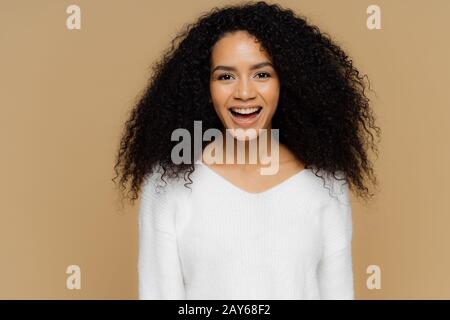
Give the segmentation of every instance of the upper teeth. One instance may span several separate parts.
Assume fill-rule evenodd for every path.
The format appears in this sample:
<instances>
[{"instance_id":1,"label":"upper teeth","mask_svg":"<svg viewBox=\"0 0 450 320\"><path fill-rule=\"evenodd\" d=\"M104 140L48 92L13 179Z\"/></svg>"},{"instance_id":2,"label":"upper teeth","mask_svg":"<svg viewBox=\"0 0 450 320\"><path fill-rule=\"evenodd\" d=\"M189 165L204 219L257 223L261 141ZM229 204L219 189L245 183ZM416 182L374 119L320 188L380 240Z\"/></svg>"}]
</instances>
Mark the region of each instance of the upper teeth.
<instances>
[{"instance_id":1,"label":"upper teeth","mask_svg":"<svg viewBox=\"0 0 450 320\"><path fill-rule=\"evenodd\" d=\"M259 110L259 107L245 108L234 108L234 107L230 109L236 113L245 114L249 114L255 112Z\"/></svg>"}]
</instances>

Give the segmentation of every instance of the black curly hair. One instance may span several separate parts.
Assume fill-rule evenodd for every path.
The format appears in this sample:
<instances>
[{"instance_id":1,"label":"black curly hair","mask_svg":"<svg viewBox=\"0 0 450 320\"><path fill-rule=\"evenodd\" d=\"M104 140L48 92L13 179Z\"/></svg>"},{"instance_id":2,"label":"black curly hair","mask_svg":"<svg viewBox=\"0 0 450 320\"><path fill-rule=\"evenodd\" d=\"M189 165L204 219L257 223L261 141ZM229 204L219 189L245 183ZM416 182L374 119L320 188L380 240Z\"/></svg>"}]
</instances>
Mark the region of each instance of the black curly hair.
<instances>
[{"instance_id":1,"label":"black curly hair","mask_svg":"<svg viewBox=\"0 0 450 320\"><path fill-rule=\"evenodd\" d=\"M194 153L190 164L174 164L171 160L171 149L179 142L171 140L171 133L178 128L185 128L193 134L195 120L201 120L203 132L210 128L224 128L211 103L209 90L211 49L220 38L234 31L246 31L258 39L271 58L280 80L280 92L278 106L272 120L272 128L279 128L279 141L295 154L309 168L314 167L335 175L339 171L344 173L350 189L363 199L373 196L367 187L365 177L376 185L377 180L367 153L369 148L379 155L371 130L380 137L380 130L376 125L365 91L367 86L363 75L354 67L351 58L327 35L288 8L284 9L280 5L252 1L239 5L230 5L220 8L215 7L210 11L201 15L195 23L188 24L171 42L171 48L164 52L161 60L152 65L152 75L144 92L132 110L124 130L114 168L116 175L113 181L120 175L120 183L122 190L126 189L126 183L131 181L132 202L137 199L143 181L146 175L153 172L156 164L162 167L164 172L162 177L185 177L186 186L192 182L190 175L194 170Z\"/></svg>"}]
</instances>

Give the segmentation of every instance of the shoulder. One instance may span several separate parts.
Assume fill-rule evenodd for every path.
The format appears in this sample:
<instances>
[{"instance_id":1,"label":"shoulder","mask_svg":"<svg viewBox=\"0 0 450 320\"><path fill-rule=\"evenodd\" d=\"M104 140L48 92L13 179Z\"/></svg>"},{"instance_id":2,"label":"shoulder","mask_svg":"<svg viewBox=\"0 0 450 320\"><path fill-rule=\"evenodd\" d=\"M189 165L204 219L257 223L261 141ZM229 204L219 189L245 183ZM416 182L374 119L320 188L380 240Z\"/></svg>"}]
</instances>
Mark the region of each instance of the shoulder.
<instances>
[{"instance_id":1,"label":"shoulder","mask_svg":"<svg viewBox=\"0 0 450 320\"><path fill-rule=\"evenodd\" d=\"M346 247L351 243L352 235L352 210L349 197L349 190L348 183L345 179L345 175L341 172L337 173L333 175L322 170L316 175L311 170L310 175L311 182L310 186L312 190L310 191L315 200L312 204L319 219L325 246L324 249L324 256L329 256L333 253L338 251Z\"/></svg>"},{"instance_id":2,"label":"shoulder","mask_svg":"<svg viewBox=\"0 0 450 320\"><path fill-rule=\"evenodd\" d=\"M334 175L324 171L310 168L304 177L302 193L306 195L303 201L306 201L310 210L309 212L315 219L321 241L322 251L321 256L326 259L345 249L351 248L352 236L352 211L349 199L349 187L344 174L340 172Z\"/></svg>"},{"instance_id":3,"label":"shoulder","mask_svg":"<svg viewBox=\"0 0 450 320\"><path fill-rule=\"evenodd\" d=\"M334 175L324 170L313 168L308 168L305 177L307 184L306 192L309 199L317 205L323 207L331 204L347 206L350 205L348 183L345 178L345 174L342 172L338 172Z\"/></svg>"},{"instance_id":4,"label":"shoulder","mask_svg":"<svg viewBox=\"0 0 450 320\"><path fill-rule=\"evenodd\" d=\"M318 171L310 169L308 176L309 181L307 190L308 196L307 198L311 208L319 215L316 216L320 219L323 226L331 232L336 229L339 229L341 233L348 233L351 231L352 221L352 210L349 195L349 189L348 182L346 181L344 173L340 172L333 175L323 170Z\"/></svg>"},{"instance_id":5,"label":"shoulder","mask_svg":"<svg viewBox=\"0 0 450 320\"><path fill-rule=\"evenodd\" d=\"M164 170L159 166L154 166L153 172L147 174L143 180L140 196L139 216L143 225L147 221L157 229L170 233L174 233L174 226L176 211L180 206L180 202L182 198L183 192L182 188L185 188L181 180L185 179L169 178L164 177Z\"/></svg>"},{"instance_id":6,"label":"shoulder","mask_svg":"<svg viewBox=\"0 0 450 320\"><path fill-rule=\"evenodd\" d=\"M141 194L142 200L147 199L170 199L179 196L185 183L184 179L168 177L169 176L164 173L164 169L159 165L154 165L151 173L147 173L143 180L141 190Z\"/></svg>"}]
</instances>

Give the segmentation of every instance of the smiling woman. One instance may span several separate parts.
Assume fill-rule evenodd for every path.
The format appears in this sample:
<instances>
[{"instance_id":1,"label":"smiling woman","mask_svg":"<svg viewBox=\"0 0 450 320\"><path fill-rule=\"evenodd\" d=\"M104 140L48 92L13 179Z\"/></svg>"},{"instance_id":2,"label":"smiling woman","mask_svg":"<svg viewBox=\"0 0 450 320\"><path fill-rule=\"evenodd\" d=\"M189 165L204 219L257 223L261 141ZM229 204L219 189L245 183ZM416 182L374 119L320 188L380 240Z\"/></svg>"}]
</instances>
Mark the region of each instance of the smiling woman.
<instances>
[{"instance_id":1,"label":"smiling woman","mask_svg":"<svg viewBox=\"0 0 450 320\"><path fill-rule=\"evenodd\" d=\"M289 9L261 2L212 9L173 40L172 47L155 66L146 91L132 111L119 148L115 169L123 189L131 181L132 202L141 193L139 213L139 298L144 299L354 299L351 249L352 233L352 212L349 199L349 189L366 200L370 195L365 182L377 183L367 151L377 151L372 132L379 135L366 95L364 78L354 66L346 53L325 34ZM175 130L184 130L194 137L200 120L202 135L209 130L238 132L242 130L254 132L269 131L272 137L279 131L279 139L263 139L263 135L233 135L233 144L214 140L202 141L200 147L193 143L191 152L183 154L181 163L171 157L178 142L171 139ZM274 174L261 175L262 159L258 158L256 163L236 161L235 147L247 149L254 143L270 155L277 154L275 161L278 169ZM224 154L233 161L222 164L203 164L205 153L215 144L220 145Z\"/></svg>"},{"instance_id":2,"label":"smiling woman","mask_svg":"<svg viewBox=\"0 0 450 320\"><path fill-rule=\"evenodd\" d=\"M240 128L252 128L256 130L263 128L271 128L271 120L278 104L280 85L278 77L268 55L257 40L246 31L237 31L226 35L213 46L212 53L212 68L210 90L213 104L218 115L225 127L233 129Z\"/></svg>"}]
</instances>

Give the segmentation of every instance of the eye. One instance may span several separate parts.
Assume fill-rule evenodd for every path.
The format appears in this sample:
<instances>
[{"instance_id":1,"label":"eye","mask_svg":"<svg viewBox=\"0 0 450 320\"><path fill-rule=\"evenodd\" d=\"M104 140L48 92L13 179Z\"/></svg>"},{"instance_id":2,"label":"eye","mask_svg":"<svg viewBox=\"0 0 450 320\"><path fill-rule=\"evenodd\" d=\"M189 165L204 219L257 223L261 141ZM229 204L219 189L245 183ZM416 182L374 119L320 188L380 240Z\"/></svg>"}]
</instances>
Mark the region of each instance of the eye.
<instances>
[{"instance_id":1,"label":"eye","mask_svg":"<svg viewBox=\"0 0 450 320\"><path fill-rule=\"evenodd\" d=\"M256 75L259 75L265 75L265 77L263 77L262 78L269 78L271 75L269 73L265 72L261 72ZM261 77L261 76L260 77L261 79Z\"/></svg>"},{"instance_id":2,"label":"eye","mask_svg":"<svg viewBox=\"0 0 450 320\"><path fill-rule=\"evenodd\" d=\"M224 74L220 75L217 79L220 80L228 80L230 79L225 79L222 77L231 77L231 75L229 74Z\"/></svg>"}]
</instances>

